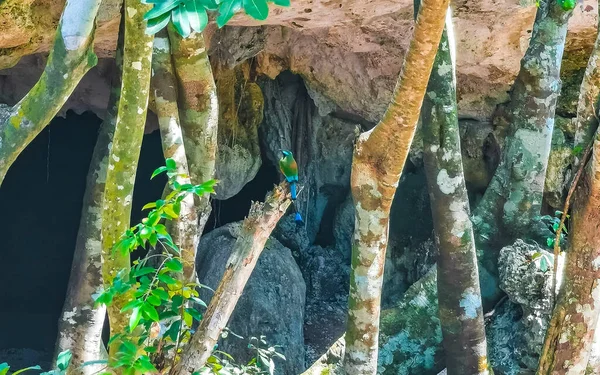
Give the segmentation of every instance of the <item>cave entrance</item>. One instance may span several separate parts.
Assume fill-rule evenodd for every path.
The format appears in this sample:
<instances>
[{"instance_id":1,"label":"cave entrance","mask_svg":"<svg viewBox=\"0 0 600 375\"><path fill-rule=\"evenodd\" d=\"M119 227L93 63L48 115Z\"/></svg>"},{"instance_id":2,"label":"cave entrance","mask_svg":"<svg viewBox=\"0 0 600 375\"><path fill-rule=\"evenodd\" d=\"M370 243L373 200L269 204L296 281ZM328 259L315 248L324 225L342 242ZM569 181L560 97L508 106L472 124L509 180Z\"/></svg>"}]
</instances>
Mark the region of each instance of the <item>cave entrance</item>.
<instances>
[{"instance_id":1,"label":"cave entrance","mask_svg":"<svg viewBox=\"0 0 600 375\"><path fill-rule=\"evenodd\" d=\"M87 174L101 119L89 111L79 115L69 110L64 118L57 117L26 148L11 167L0 189L0 227L3 233L0 249L0 263L3 267L0 277L0 362L7 361L18 369L20 362L27 366L33 363L49 364L57 335L57 323L64 302L79 224ZM146 203L160 198L166 180L157 178L150 180L151 173L156 168L164 164L159 131L145 135L138 168L132 213L132 224L142 219L141 207Z\"/></svg>"}]
</instances>

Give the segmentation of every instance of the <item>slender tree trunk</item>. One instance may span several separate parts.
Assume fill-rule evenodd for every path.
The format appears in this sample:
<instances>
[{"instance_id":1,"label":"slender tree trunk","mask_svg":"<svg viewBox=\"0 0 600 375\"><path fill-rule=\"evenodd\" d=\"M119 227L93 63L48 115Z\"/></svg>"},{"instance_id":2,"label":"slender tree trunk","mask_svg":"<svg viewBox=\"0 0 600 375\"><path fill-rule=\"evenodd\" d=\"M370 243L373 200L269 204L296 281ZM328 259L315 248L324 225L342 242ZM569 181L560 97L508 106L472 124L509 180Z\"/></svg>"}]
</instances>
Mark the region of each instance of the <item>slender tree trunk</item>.
<instances>
[{"instance_id":1,"label":"slender tree trunk","mask_svg":"<svg viewBox=\"0 0 600 375\"><path fill-rule=\"evenodd\" d=\"M192 183L199 184L214 178L217 149L217 134L219 114L216 87L209 60L203 34L195 33L184 39L180 36L170 26L169 35L172 57L178 85L179 98L178 103L184 144ZM202 233L205 224L211 211L208 195L196 199L196 206L198 211L199 227L198 232Z\"/></svg>"},{"instance_id":2,"label":"slender tree trunk","mask_svg":"<svg viewBox=\"0 0 600 375\"><path fill-rule=\"evenodd\" d=\"M47 125L61 108L86 72L97 64L97 58L93 51L93 33L95 26L95 20L101 0L68 0L58 25L53 47L51 51L44 71L38 81L22 100L12 107L6 117L0 118L0 185L9 168L23 150Z\"/></svg>"},{"instance_id":3,"label":"slender tree trunk","mask_svg":"<svg viewBox=\"0 0 600 375\"><path fill-rule=\"evenodd\" d=\"M538 375L553 374L584 374L587 366L600 311L600 240L598 229L600 225L600 134L594 141L594 149L583 179L575 192L571 216L572 224L570 235L570 247L566 255L565 273L559 298L548 330L538 371Z\"/></svg>"},{"instance_id":4,"label":"slender tree trunk","mask_svg":"<svg viewBox=\"0 0 600 375\"><path fill-rule=\"evenodd\" d=\"M136 0L125 0L125 27L122 83L115 130L109 155L102 218L102 270L105 285L110 285L119 270L128 270L130 266L130 256L112 251L114 245L130 226L131 207L136 173L146 119L149 91L153 40L153 36L146 35L146 23L143 19L143 15L151 7ZM109 318L111 336L125 331L128 323L128 316L120 311L130 297L129 293L116 297L107 309ZM113 357L120 344L120 340L114 340L109 349L109 354Z\"/></svg>"},{"instance_id":5,"label":"slender tree trunk","mask_svg":"<svg viewBox=\"0 0 600 375\"><path fill-rule=\"evenodd\" d=\"M346 374L377 374L377 364L381 291L386 250L390 207L414 134L423 98L443 28L448 1L424 0L421 5L413 35L393 96L392 101L382 119L374 129L360 136L355 149L352 168L351 184L356 210L356 221L352 255L352 269L350 279L349 307L344 366Z\"/></svg>"},{"instance_id":6,"label":"slender tree trunk","mask_svg":"<svg viewBox=\"0 0 600 375\"><path fill-rule=\"evenodd\" d=\"M185 348L180 360L170 373L174 375L190 375L202 368L213 351L214 347L227 323L244 288L272 231L291 203L287 196L287 191L283 183L267 196L264 203L253 203L248 216L242 224L240 231L228 262L222 279L196 331Z\"/></svg>"},{"instance_id":7,"label":"slender tree trunk","mask_svg":"<svg viewBox=\"0 0 600 375\"><path fill-rule=\"evenodd\" d=\"M569 237L569 249L566 253L565 269L561 290L546 337L538 371L538 375L555 374L584 374L588 363L600 312L600 237L597 232L600 227L600 135L597 131L597 104L600 99L600 70L598 66L600 55L600 35L599 35L588 64L580 91L576 123L576 144L583 145L589 142L591 132L596 132L591 156L583 175L575 191L572 205L571 220L572 227Z\"/></svg>"},{"instance_id":8,"label":"slender tree trunk","mask_svg":"<svg viewBox=\"0 0 600 375\"><path fill-rule=\"evenodd\" d=\"M106 309L105 305L95 307L92 295L100 290L103 286L101 257L102 249L101 242L102 212L110 143L113 137L120 95L122 60L122 22L116 56L116 70L111 80L111 89L106 117L102 122L90 164L83 201L83 206L66 298L62 313L58 323L58 337L54 358L62 351L69 349L73 355L68 371L69 374L77 374L92 375L101 370L100 366L79 367L85 362L106 358L107 352L101 336L105 319Z\"/></svg>"},{"instance_id":9,"label":"slender tree trunk","mask_svg":"<svg viewBox=\"0 0 600 375\"><path fill-rule=\"evenodd\" d=\"M190 175L188 166L179 117L179 110L177 100L176 81L171 59L170 44L167 33L164 29L156 35L154 42L154 48L152 64L153 73L152 80L152 91L161 134L164 158L172 158L177 164L177 168L180 175L177 180L181 184L191 183L190 177L181 177ZM172 222L169 229L174 241L180 249L184 267L183 278L185 282L196 282L195 259L200 236L198 225L197 209L194 204L194 195L188 195L181 202L180 217Z\"/></svg>"},{"instance_id":10,"label":"slender tree trunk","mask_svg":"<svg viewBox=\"0 0 600 375\"><path fill-rule=\"evenodd\" d=\"M498 285L497 262L499 251L503 246L513 243L516 238L530 238L531 227L538 224L536 217L540 215L546 171L552 136L557 98L560 92L560 71L567 29L567 23L572 12L563 10L556 0L541 0L537 13L530 44L521 63L521 69L512 88L511 101L508 109L510 126L501 161L494 176L473 216L478 252L482 254L480 258L480 279L485 307L492 307L502 295Z\"/></svg>"},{"instance_id":11,"label":"slender tree trunk","mask_svg":"<svg viewBox=\"0 0 600 375\"><path fill-rule=\"evenodd\" d=\"M487 349L475 246L468 199L464 176L457 114L454 45L448 41L453 39L451 11L449 8L446 23L446 28L442 36L424 100L421 114L423 137L423 155L429 190L436 243L439 250L437 283L439 316L442 329L447 371L449 375L488 374Z\"/></svg>"}]
</instances>

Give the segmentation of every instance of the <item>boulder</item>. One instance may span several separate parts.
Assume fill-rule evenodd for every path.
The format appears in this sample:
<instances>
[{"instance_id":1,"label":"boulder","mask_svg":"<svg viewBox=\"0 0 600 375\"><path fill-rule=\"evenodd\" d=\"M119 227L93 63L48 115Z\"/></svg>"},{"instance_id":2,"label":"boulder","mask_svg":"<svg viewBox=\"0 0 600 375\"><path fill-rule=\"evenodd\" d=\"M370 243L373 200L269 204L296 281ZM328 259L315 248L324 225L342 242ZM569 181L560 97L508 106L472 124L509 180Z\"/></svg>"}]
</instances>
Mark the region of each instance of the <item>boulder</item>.
<instances>
[{"instance_id":1,"label":"boulder","mask_svg":"<svg viewBox=\"0 0 600 375\"><path fill-rule=\"evenodd\" d=\"M286 361L276 359L277 374L299 374L305 369L305 355L303 330L306 288L302 275L290 251L275 239L271 238L267 243L250 278L227 326L232 332L245 338L241 339L231 334L219 341L219 348L233 356L238 363L245 363L254 355L247 347L249 338L264 335L269 345L281 345L280 352L286 356ZM200 242L197 260L197 269L200 282L214 289L218 286L239 231L240 223L232 223L216 229L203 236ZM204 288L200 297L208 303L212 293Z\"/></svg>"}]
</instances>

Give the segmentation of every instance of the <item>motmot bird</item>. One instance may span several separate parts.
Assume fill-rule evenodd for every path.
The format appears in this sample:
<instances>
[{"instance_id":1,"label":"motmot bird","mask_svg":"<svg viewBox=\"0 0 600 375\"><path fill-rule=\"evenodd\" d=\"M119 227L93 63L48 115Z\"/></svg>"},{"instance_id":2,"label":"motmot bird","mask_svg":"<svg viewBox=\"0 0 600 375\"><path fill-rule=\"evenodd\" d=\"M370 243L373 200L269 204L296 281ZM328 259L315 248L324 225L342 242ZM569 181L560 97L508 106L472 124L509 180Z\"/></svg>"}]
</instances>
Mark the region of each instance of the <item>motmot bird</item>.
<instances>
[{"instance_id":1,"label":"motmot bird","mask_svg":"<svg viewBox=\"0 0 600 375\"><path fill-rule=\"evenodd\" d=\"M296 185L298 181L298 167L297 163L294 158L292 152L284 150L282 150L282 157L279 161L279 166L282 173L285 177L290 186L291 198L293 202L295 211L295 222L302 223L302 218L296 207L295 203L297 196L297 187Z\"/></svg>"}]
</instances>

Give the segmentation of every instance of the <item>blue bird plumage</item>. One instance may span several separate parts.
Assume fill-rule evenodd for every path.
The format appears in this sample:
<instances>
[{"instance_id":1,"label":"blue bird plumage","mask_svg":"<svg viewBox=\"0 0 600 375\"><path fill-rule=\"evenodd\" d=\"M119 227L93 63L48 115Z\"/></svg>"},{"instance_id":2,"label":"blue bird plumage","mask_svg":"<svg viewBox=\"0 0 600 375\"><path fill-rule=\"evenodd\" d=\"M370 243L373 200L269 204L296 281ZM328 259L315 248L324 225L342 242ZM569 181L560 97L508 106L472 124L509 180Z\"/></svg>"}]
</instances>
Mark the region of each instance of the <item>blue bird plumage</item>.
<instances>
[{"instance_id":1,"label":"blue bird plumage","mask_svg":"<svg viewBox=\"0 0 600 375\"><path fill-rule=\"evenodd\" d=\"M282 150L282 157L279 161L279 166L282 173L285 177L290 186L291 199L292 199L295 211L295 221L298 223L303 223L302 218L296 207L295 202L297 198L298 167L296 162L292 154L292 152L288 151Z\"/></svg>"}]
</instances>

